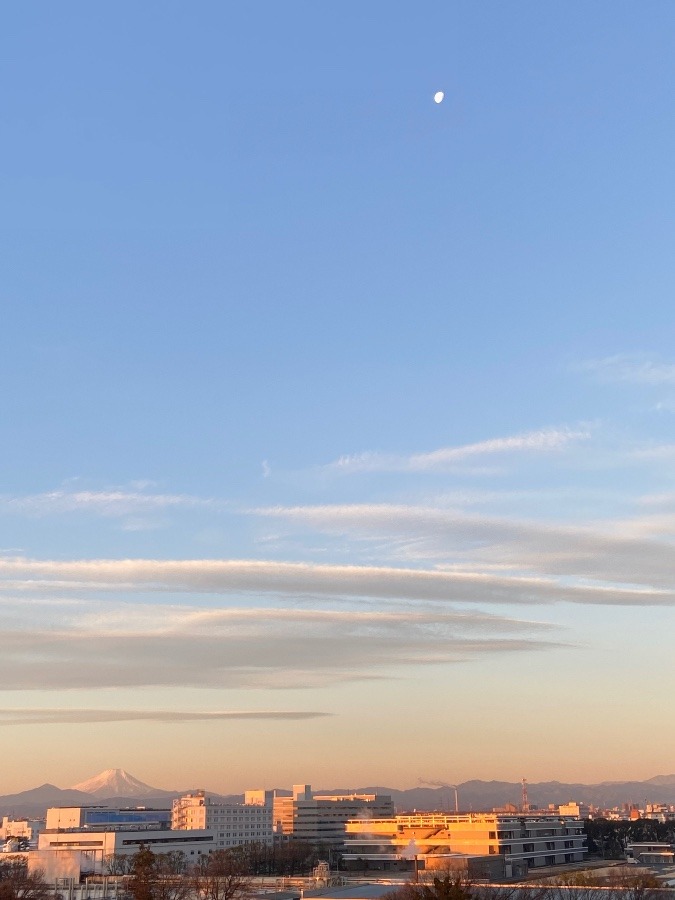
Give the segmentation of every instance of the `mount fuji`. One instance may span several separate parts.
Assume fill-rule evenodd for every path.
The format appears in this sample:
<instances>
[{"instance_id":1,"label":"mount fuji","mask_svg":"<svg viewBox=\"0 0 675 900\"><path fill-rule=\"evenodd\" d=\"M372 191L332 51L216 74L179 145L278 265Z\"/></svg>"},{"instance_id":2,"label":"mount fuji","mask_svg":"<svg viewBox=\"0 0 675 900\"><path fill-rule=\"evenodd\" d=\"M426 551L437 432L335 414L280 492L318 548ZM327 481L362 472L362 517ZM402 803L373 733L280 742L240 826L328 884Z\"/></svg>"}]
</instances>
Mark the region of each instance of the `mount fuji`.
<instances>
[{"instance_id":1,"label":"mount fuji","mask_svg":"<svg viewBox=\"0 0 675 900\"><path fill-rule=\"evenodd\" d=\"M158 796L171 793L150 786L142 782L121 768L114 768L105 770L90 778L73 786L71 789L92 795L98 798L111 798L115 797L134 798L145 798L149 796Z\"/></svg>"}]
</instances>

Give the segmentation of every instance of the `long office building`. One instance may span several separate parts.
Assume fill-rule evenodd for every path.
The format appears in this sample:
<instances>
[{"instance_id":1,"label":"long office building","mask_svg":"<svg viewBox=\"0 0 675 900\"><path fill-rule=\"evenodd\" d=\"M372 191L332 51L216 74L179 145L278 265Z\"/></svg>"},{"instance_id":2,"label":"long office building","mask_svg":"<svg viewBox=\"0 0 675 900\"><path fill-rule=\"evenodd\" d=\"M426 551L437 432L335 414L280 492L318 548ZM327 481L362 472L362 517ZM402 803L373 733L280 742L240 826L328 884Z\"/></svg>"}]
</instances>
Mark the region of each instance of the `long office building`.
<instances>
[{"instance_id":1,"label":"long office building","mask_svg":"<svg viewBox=\"0 0 675 900\"><path fill-rule=\"evenodd\" d=\"M586 853L586 838L582 821L578 818L550 815L485 814L449 815L430 813L417 815L404 815L367 821L349 821L346 826L344 862L347 866L356 867L365 861L373 868L388 870L405 869L430 857L432 865L434 856L456 854L504 857L506 876L532 868L583 861Z\"/></svg>"}]
</instances>

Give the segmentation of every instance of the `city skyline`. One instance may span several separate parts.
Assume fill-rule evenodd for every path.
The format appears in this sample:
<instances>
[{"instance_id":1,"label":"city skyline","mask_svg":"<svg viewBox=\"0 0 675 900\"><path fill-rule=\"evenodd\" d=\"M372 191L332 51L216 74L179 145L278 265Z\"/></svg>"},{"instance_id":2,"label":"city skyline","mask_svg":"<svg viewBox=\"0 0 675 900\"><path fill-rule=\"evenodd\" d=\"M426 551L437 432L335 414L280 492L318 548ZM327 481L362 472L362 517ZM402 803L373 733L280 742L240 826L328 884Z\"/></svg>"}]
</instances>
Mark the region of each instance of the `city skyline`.
<instances>
[{"instance_id":1,"label":"city skyline","mask_svg":"<svg viewBox=\"0 0 675 900\"><path fill-rule=\"evenodd\" d=\"M420 779L593 782L649 778L675 770L670 754L675 512L675 360L672 305L674 9L668 4L475 5L432 1L425 9L374 3L202 4L196 12L176 3L96 7L77 1L55 8L13 7L0 40L5 77L2 235L0 597L3 613L0 731L8 746L0 793L21 791L39 781L70 785L114 765L155 784L180 785L181 772L216 792L294 784L413 787Z\"/></svg>"}]
</instances>

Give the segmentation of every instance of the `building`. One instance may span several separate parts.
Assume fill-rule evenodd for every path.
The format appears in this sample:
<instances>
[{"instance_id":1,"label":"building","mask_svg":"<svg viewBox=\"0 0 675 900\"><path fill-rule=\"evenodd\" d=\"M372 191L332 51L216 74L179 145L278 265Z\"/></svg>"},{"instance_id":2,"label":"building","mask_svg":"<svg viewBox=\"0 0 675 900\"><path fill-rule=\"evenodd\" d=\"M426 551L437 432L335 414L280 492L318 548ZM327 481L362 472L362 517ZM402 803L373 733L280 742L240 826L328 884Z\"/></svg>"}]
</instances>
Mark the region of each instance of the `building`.
<instances>
[{"instance_id":1,"label":"building","mask_svg":"<svg viewBox=\"0 0 675 900\"><path fill-rule=\"evenodd\" d=\"M13 819L4 815L0 829L0 840L6 841L9 839L14 838L22 841L35 842L40 831L44 827L45 823L43 819Z\"/></svg>"},{"instance_id":2,"label":"building","mask_svg":"<svg viewBox=\"0 0 675 900\"><path fill-rule=\"evenodd\" d=\"M365 794L314 794L310 785L294 785L292 796L274 796L273 803L274 829L277 837L304 841L314 844L323 844L334 849L342 849L345 839L345 826L349 820L367 820L393 816L395 811L392 799L387 795Z\"/></svg>"},{"instance_id":3,"label":"building","mask_svg":"<svg viewBox=\"0 0 675 900\"><path fill-rule=\"evenodd\" d=\"M214 832L207 830L197 830L181 832L175 832L169 829L122 829L112 830L104 828L98 829L51 832L46 829L38 837L38 850L77 850L90 854L92 861L103 862L110 856L136 854L142 845L156 853L183 852L187 858L188 864L195 861L198 856L210 853L217 849Z\"/></svg>"},{"instance_id":4,"label":"building","mask_svg":"<svg viewBox=\"0 0 675 900\"><path fill-rule=\"evenodd\" d=\"M193 793L189 793L173 801L171 817L171 828L175 831L205 829L214 832L216 849L224 849L254 843L273 844L273 829L272 824L273 808L271 804L258 802L240 804L226 803L202 791ZM265 792L249 792L259 801L261 796L265 799Z\"/></svg>"},{"instance_id":5,"label":"building","mask_svg":"<svg viewBox=\"0 0 675 900\"><path fill-rule=\"evenodd\" d=\"M150 809L145 807L113 808L91 806L87 807L55 807L47 810L45 826L38 836L37 849L28 854L29 868L43 870L50 881L64 878L77 879L82 875L108 875L110 861L115 857L135 855L143 845L156 853L183 853L187 867L193 865L202 856L212 853L219 848L215 832L208 829L171 831L171 812L168 808Z\"/></svg>"},{"instance_id":6,"label":"building","mask_svg":"<svg viewBox=\"0 0 675 900\"><path fill-rule=\"evenodd\" d=\"M400 815L393 818L348 822L346 826L344 862L347 867L357 867L363 860L377 862L382 869L412 868L414 861L425 863L429 856L430 867L435 866L433 857L456 853L468 856L503 856L507 878L524 869L582 861L586 853L586 838L582 821L577 818L548 815L520 815L505 813L454 815L431 813L417 815Z\"/></svg>"},{"instance_id":7,"label":"building","mask_svg":"<svg viewBox=\"0 0 675 900\"><path fill-rule=\"evenodd\" d=\"M52 832L62 830L85 829L145 828L168 829L171 825L171 811L169 807L156 809L144 807L110 808L99 806L80 806L76 807L54 807L47 810L45 829Z\"/></svg>"},{"instance_id":8,"label":"building","mask_svg":"<svg viewBox=\"0 0 675 900\"><path fill-rule=\"evenodd\" d=\"M559 805L557 809L557 815L565 817L571 817L584 819L589 818L591 814L591 810L588 804L571 801L569 803Z\"/></svg>"},{"instance_id":9,"label":"building","mask_svg":"<svg viewBox=\"0 0 675 900\"><path fill-rule=\"evenodd\" d=\"M644 865L667 865L672 866L675 862L675 845L665 842L633 842L627 844L625 855L628 862Z\"/></svg>"}]
</instances>

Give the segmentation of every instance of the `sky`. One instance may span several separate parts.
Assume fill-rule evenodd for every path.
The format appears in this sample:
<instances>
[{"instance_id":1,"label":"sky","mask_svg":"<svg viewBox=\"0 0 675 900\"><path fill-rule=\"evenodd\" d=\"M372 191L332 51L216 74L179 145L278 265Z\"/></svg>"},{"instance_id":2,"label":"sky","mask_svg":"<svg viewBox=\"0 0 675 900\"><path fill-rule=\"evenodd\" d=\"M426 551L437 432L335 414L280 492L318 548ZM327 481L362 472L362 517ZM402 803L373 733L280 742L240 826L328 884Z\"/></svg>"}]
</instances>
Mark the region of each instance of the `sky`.
<instances>
[{"instance_id":1,"label":"sky","mask_svg":"<svg viewBox=\"0 0 675 900\"><path fill-rule=\"evenodd\" d=\"M4 749L0 794L48 782L66 788L106 768L123 767L154 787L230 792L311 782L316 788L413 787L421 780L621 780L675 773L672 634L675 623L675 334L674 299L675 9L669 0L478 3L468 0L303 2L28 2L6 6L0 36L0 455L0 732Z\"/></svg>"}]
</instances>

